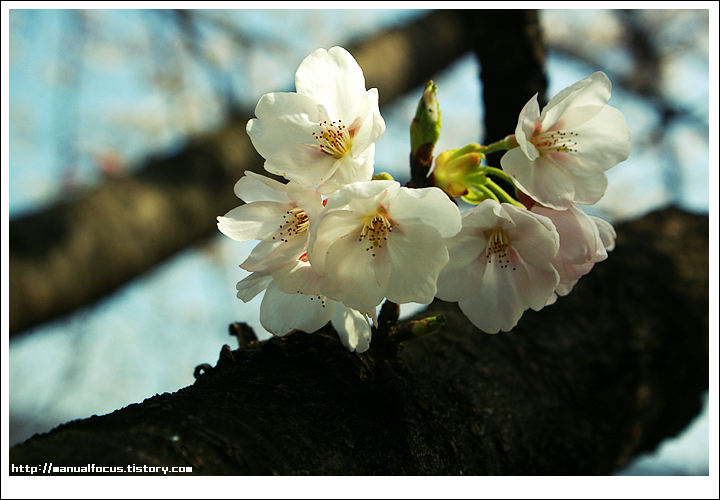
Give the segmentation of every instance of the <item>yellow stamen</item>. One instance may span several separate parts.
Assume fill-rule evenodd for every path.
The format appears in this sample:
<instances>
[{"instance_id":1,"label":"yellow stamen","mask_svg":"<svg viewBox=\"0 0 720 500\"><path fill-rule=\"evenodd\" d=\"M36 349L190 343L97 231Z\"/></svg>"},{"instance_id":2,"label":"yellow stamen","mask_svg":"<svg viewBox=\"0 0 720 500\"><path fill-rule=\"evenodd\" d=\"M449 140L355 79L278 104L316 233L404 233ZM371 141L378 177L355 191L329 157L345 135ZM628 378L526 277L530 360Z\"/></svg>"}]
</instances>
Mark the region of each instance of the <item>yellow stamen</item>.
<instances>
[{"instance_id":1,"label":"yellow stamen","mask_svg":"<svg viewBox=\"0 0 720 500\"><path fill-rule=\"evenodd\" d=\"M568 131L568 132L556 130L537 134L530 140L541 154L550 152L573 153L579 152L575 147L578 143L573 139L579 136L577 132Z\"/></svg>"},{"instance_id":2,"label":"yellow stamen","mask_svg":"<svg viewBox=\"0 0 720 500\"><path fill-rule=\"evenodd\" d=\"M285 215L283 216L284 222L279 225L279 231L277 235L272 237L273 241L278 237L283 242L288 242L290 238L307 231L309 224L309 219L306 213L301 209L296 207L287 211Z\"/></svg>"},{"instance_id":3,"label":"yellow stamen","mask_svg":"<svg viewBox=\"0 0 720 500\"><path fill-rule=\"evenodd\" d=\"M352 134L340 120L328 123L326 120L319 124L321 129L320 134L313 132L313 136L320 146L321 150L325 153L330 155L337 159L341 158L351 150L352 142Z\"/></svg>"},{"instance_id":4,"label":"yellow stamen","mask_svg":"<svg viewBox=\"0 0 720 500\"><path fill-rule=\"evenodd\" d=\"M487 263L498 265L501 269L509 267L510 261L508 250L510 239L502 227L497 227L485 232L488 239L486 250ZM512 271L517 270L513 266Z\"/></svg>"},{"instance_id":5,"label":"yellow stamen","mask_svg":"<svg viewBox=\"0 0 720 500\"><path fill-rule=\"evenodd\" d=\"M376 256L376 249L383 248L383 242L387 241L388 232L392 232L393 224L387 216L387 213L382 206L374 214L365 218L364 224L361 230L359 240L361 242L366 239L367 243L366 251L372 251L372 257Z\"/></svg>"}]
</instances>

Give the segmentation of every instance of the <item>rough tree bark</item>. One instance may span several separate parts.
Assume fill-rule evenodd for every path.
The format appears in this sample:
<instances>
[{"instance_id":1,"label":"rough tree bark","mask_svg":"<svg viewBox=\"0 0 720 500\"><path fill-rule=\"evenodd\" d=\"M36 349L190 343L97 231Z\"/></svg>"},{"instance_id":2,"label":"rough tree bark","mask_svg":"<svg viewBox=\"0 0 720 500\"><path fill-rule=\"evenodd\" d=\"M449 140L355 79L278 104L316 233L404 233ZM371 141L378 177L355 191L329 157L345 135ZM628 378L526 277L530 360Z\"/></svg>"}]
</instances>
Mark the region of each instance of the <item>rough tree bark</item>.
<instances>
[{"instance_id":1,"label":"rough tree bark","mask_svg":"<svg viewBox=\"0 0 720 500\"><path fill-rule=\"evenodd\" d=\"M246 170L265 173L262 167L263 160L255 151L245 131L245 125L252 115L233 116L222 130L191 140L187 148L173 157L153 159L135 175L107 183L78 200L59 203L41 212L11 221L9 231L10 336L93 302L197 240L217 233L216 218L239 204L231 188ZM470 49L469 37L460 12L438 10L403 28L383 33L366 42L348 47L364 71L368 88L378 87L381 105L422 84Z\"/></svg>"},{"instance_id":2,"label":"rough tree bark","mask_svg":"<svg viewBox=\"0 0 720 500\"><path fill-rule=\"evenodd\" d=\"M192 466L194 474L516 474L609 474L638 452L653 449L663 438L676 434L698 413L709 379L708 324L709 297L708 218L669 209L618 226L617 249L578 283L572 293L539 312L527 311L514 331L490 336L475 329L453 304L436 301L425 314L445 314L450 321L441 331L400 344L399 351L386 334L376 334L367 354L348 353L328 326L313 336L298 332L283 338L257 343L244 329L236 327L242 348L232 351L225 345L216 366L200 376L194 384L173 394L162 394L105 416L74 421L11 448L9 461L18 466L51 463L56 466Z\"/></svg>"}]
</instances>

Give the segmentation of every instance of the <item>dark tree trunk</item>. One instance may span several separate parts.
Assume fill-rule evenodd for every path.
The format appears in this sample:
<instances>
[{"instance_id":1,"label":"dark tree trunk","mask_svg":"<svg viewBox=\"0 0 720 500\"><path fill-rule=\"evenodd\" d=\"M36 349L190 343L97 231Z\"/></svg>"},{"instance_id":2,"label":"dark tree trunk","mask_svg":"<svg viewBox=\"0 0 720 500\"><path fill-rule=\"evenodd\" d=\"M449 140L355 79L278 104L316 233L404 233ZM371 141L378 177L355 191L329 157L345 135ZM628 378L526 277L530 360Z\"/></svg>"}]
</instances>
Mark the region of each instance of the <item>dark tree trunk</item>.
<instances>
[{"instance_id":1,"label":"dark tree trunk","mask_svg":"<svg viewBox=\"0 0 720 500\"><path fill-rule=\"evenodd\" d=\"M708 327L708 218L669 209L618 226L617 249L578 283L572 293L539 312L527 311L514 331L490 336L475 329L453 304L436 301L424 315L445 314L449 321L441 331L402 344L397 352L388 337L376 335L367 354L348 353L328 326L317 334L294 333L285 338L257 343L240 328L241 348L233 352L225 345L216 367L199 376L196 383L173 394L163 394L105 416L71 422L10 449L10 462L15 465L94 466L191 466L195 474L341 474L345 475L442 474L609 474L639 452L653 449L663 438L677 434L699 412L709 376Z\"/></svg>"},{"instance_id":2,"label":"dark tree trunk","mask_svg":"<svg viewBox=\"0 0 720 500\"><path fill-rule=\"evenodd\" d=\"M539 25L538 10L488 10L486 11L471 11L466 18L468 29L472 36L473 49L480 63L480 76L483 84L482 97L485 110L484 122L485 134L485 144L495 142L510 134L514 134L520 112L533 95L538 94L538 101L541 107L546 104L547 79L545 73L545 50ZM494 153L487 158L489 163L498 165L502 153Z\"/></svg>"}]
</instances>

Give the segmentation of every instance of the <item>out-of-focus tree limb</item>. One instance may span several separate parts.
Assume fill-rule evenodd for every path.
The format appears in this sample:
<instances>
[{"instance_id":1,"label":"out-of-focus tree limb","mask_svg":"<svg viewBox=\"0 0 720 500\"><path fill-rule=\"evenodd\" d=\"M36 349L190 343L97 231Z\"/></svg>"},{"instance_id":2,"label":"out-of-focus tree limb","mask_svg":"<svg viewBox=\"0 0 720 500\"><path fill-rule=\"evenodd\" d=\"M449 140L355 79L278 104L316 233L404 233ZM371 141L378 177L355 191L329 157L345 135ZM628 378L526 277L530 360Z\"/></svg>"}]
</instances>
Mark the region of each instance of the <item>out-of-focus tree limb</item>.
<instances>
[{"instance_id":1,"label":"out-of-focus tree limb","mask_svg":"<svg viewBox=\"0 0 720 500\"><path fill-rule=\"evenodd\" d=\"M707 118L698 117L693 110L676 102L672 102L662 90L663 74L663 63L659 48L651 39L652 26L643 26L637 11L613 11L618 20L623 31L622 41L626 42L615 50L626 50L634 69L626 75L607 64L607 60L603 59L601 51L591 50L584 44L572 43L573 38L556 38L547 42L548 50L576 59L608 74L614 86L634 93L650 101L659 109L661 121L652 139L656 143L662 142L664 131L673 119L682 118L695 126L707 127Z\"/></svg>"},{"instance_id":2,"label":"out-of-focus tree limb","mask_svg":"<svg viewBox=\"0 0 720 500\"><path fill-rule=\"evenodd\" d=\"M216 216L222 215L240 203L231 189L246 169L262 173L262 158L255 152L245 131L245 125L252 116L233 116L222 130L193 139L183 151L172 157L152 160L135 175L112 181L86 194L82 199L59 203L38 213L11 221L9 233L10 335L14 334L93 302L190 244L216 232ZM367 87L379 87L381 104L386 103L431 78L434 73L450 64L469 49L469 38L461 13L438 10L405 27L383 33L350 49L365 72Z\"/></svg>"},{"instance_id":3,"label":"out-of-focus tree limb","mask_svg":"<svg viewBox=\"0 0 720 500\"><path fill-rule=\"evenodd\" d=\"M216 367L177 393L160 395L105 416L74 421L10 448L10 462L16 465L51 463L57 466L192 466L194 474L288 474L392 475L397 474L594 475L611 473L637 453L653 449L663 438L677 434L698 412L709 381L709 219L669 209L617 226L617 248L576 285L572 293L538 312L527 311L514 331L490 336L475 329L453 304L436 301L423 316L443 313L449 323L438 332L403 343L396 357L376 336L366 354L348 353L329 327L314 335L299 333L260 343L239 334L243 347L233 352L225 345Z\"/></svg>"},{"instance_id":4,"label":"out-of-focus tree limb","mask_svg":"<svg viewBox=\"0 0 720 500\"><path fill-rule=\"evenodd\" d=\"M547 82L545 71L545 51L539 25L538 12L534 10L490 10L486 11L469 11L467 21L473 27L472 34L473 49L477 56L480 64L480 74L483 84L482 97L485 109L484 123L486 144L500 140L510 134L514 134L520 112L529 99L537 93L541 108L546 102L545 97Z\"/></svg>"}]
</instances>

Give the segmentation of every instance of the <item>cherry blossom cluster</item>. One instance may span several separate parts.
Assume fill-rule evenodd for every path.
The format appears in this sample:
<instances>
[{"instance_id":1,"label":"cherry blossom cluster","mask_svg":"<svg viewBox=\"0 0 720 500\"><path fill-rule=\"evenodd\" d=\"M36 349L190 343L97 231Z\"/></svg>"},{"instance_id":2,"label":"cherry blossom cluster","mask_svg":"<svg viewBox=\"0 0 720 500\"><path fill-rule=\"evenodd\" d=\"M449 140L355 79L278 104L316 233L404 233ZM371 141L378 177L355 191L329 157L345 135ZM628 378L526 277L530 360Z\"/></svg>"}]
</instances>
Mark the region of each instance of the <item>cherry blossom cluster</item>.
<instances>
[{"instance_id":1,"label":"cherry blossom cluster","mask_svg":"<svg viewBox=\"0 0 720 500\"><path fill-rule=\"evenodd\" d=\"M372 321L377 326L376 308L385 301L428 304L435 298L457 302L464 313L479 328L489 333L513 329L526 309L539 310L564 294L614 247L615 233L610 223L586 215L577 205L596 203L608 187L604 172L629 156L629 135L622 113L607 105L611 85L604 73L596 73L559 93L540 113L536 95L521 112L515 134L487 147L474 144L439 154L427 183L433 187L408 188L384 175L373 177L375 144L386 128L379 111L377 89L366 90L362 69L344 48L318 49L303 60L295 75L296 93L268 93L261 98L246 129L268 172L284 177L285 183L249 171L235 184L235 194L246 203L217 218L220 231L238 241L260 240L240 267L252 273L237 284L237 297L246 302L265 291L259 312L262 326L278 337L295 330L314 332L330 321L348 350L362 352L369 348ZM433 87L428 86L418 109L428 113L413 125L413 144L438 140L440 114ZM481 165L485 154L496 149L508 149L501 162L503 170ZM515 187L515 198L504 191L491 177L503 178ZM452 197L460 197L474 206L461 213Z\"/></svg>"}]
</instances>

